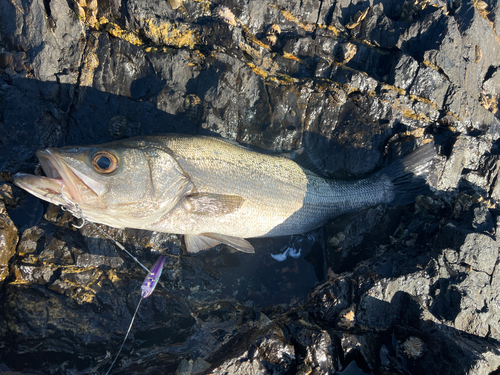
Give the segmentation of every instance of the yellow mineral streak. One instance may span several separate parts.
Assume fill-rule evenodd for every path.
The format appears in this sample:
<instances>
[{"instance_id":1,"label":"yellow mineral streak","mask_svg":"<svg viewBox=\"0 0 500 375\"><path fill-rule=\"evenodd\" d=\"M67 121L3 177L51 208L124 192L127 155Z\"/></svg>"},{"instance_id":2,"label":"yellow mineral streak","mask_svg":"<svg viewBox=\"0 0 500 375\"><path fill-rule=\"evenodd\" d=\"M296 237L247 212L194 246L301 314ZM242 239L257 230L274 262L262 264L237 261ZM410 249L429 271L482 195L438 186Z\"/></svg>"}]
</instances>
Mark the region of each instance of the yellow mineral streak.
<instances>
[{"instance_id":1,"label":"yellow mineral streak","mask_svg":"<svg viewBox=\"0 0 500 375\"><path fill-rule=\"evenodd\" d=\"M429 61L425 60L423 60L424 65L425 65L437 71L441 72L441 68L433 63Z\"/></svg>"},{"instance_id":2,"label":"yellow mineral streak","mask_svg":"<svg viewBox=\"0 0 500 375\"><path fill-rule=\"evenodd\" d=\"M270 51L271 49L269 46L262 42L253 35L247 27L243 25L241 25L241 27L244 32L245 39L246 39L256 45L266 50Z\"/></svg>"},{"instance_id":3,"label":"yellow mineral streak","mask_svg":"<svg viewBox=\"0 0 500 375\"><path fill-rule=\"evenodd\" d=\"M256 63L256 64L260 65L262 60L262 53L261 53L247 44L243 43L240 43L239 45L240 49L250 56Z\"/></svg>"},{"instance_id":4,"label":"yellow mineral streak","mask_svg":"<svg viewBox=\"0 0 500 375\"><path fill-rule=\"evenodd\" d=\"M268 73L265 70L261 69L254 64L252 63L247 63L247 65L251 68L254 73L260 76L265 79L269 78L268 77Z\"/></svg>"},{"instance_id":5,"label":"yellow mineral streak","mask_svg":"<svg viewBox=\"0 0 500 375\"><path fill-rule=\"evenodd\" d=\"M113 283L117 282L121 280L118 276L115 269L111 269L106 272L107 274L108 279ZM99 285L101 285L100 282Z\"/></svg>"},{"instance_id":6,"label":"yellow mineral streak","mask_svg":"<svg viewBox=\"0 0 500 375\"><path fill-rule=\"evenodd\" d=\"M296 83L293 78L290 77L282 74L277 74L280 78L271 74L265 70L258 67L255 64L251 63L247 63L246 65L251 68L254 73L260 76L267 82L272 82L279 85L290 85Z\"/></svg>"},{"instance_id":7,"label":"yellow mineral streak","mask_svg":"<svg viewBox=\"0 0 500 375\"><path fill-rule=\"evenodd\" d=\"M140 38L138 38L136 34L130 31L122 29L120 26L115 23L111 22L101 22L106 20L102 18L100 20L100 24L105 24L105 29L109 34L113 36L124 40L134 45L141 46L143 43Z\"/></svg>"},{"instance_id":8,"label":"yellow mineral streak","mask_svg":"<svg viewBox=\"0 0 500 375\"><path fill-rule=\"evenodd\" d=\"M16 8L18 11L20 13L24 15L25 13L24 9L20 6L18 5L16 1L10 0L9 0L12 6ZM28 21L27 23L29 23Z\"/></svg>"},{"instance_id":9,"label":"yellow mineral streak","mask_svg":"<svg viewBox=\"0 0 500 375\"><path fill-rule=\"evenodd\" d=\"M482 18L486 20L490 25L493 31L492 35L494 36L497 43L498 44L500 44L500 37L498 36L496 28L495 23L490 20L489 17L490 12L487 10L489 5L485 1L479 0L474 0L474 6Z\"/></svg>"},{"instance_id":10,"label":"yellow mineral streak","mask_svg":"<svg viewBox=\"0 0 500 375\"><path fill-rule=\"evenodd\" d=\"M188 25L182 24L177 24L170 22L158 22L151 19L143 19L144 26L143 30L147 38L151 39L154 43L174 46L180 48L185 47L194 48L195 44L200 43L200 34L198 30L190 28Z\"/></svg>"},{"instance_id":11,"label":"yellow mineral streak","mask_svg":"<svg viewBox=\"0 0 500 375\"><path fill-rule=\"evenodd\" d=\"M316 27L316 25L301 22L296 16L292 15L289 11L283 10L277 7L276 5L272 4L267 4L270 6L280 11L285 18L286 19L291 22L293 22L299 26L300 27L309 32L313 32Z\"/></svg>"},{"instance_id":12,"label":"yellow mineral streak","mask_svg":"<svg viewBox=\"0 0 500 375\"><path fill-rule=\"evenodd\" d=\"M283 52L283 57L287 58L285 59L293 60L299 62L301 62L300 58L299 58L292 54L285 52Z\"/></svg>"},{"instance_id":13,"label":"yellow mineral streak","mask_svg":"<svg viewBox=\"0 0 500 375\"><path fill-rule=\"evenodd\" d=\"M267 70L272 74L276 73L276 72L279 68L278 64L271 58L270 58L267 57L262 60L262 65L261 63L262 68L266 69Z\"/></svg>"},{"instance_id":14,"label":"yellow mineral streak","mask_svg":"<svg viewBox=\"0 0 500 375\"><path fill-rule=\"evenodd\" d=\"M80 78L80 86L86 86L91 87L93 82L93 78L95 69L99 66L99 60L96 54L92 52L89 52L85 55L83 63L83 67Z\"/></svg>"},{"instance_id":15,"label":"yellow mineral streak","mask_svg":"<svg viewBox=\"0 0 500 375\"><path fill-rule=\"evenodd\" d=\"M498 112L498 98L495 96L491 96L483 94L482 93L479 100L481 105L487 110L493 113L494 114Z\"/></svg>"},{"instance_id":16,"label":"yellow mineral streak","mask_svg":"<svg viewBox=\"0 0 500 375\"><path fill-rule=\"evenodd\" d=\"M406 117L414 119L418 121L423 121L427 123L431 123L432 121L426 116L424 114L418 113L404 107L401 104L398 100L395 100L396 105L392 105L399 111Z\"/></svg>"},{"instance_id":17,"label":"yellow mineral streak","mask_svg":"<svg viewBox=\"0 0 500 375\"><path fill-rule=\"evenodd\" d=\"M394 91L403 96L406 95L406 90L403 89L392 85L386 84L385 83L381 85L382 90L390 91Z\"/></svg>"},{"instance_id":18,"label":"yellow mineral streak","mask_svg":"<svg viewBox=\"0 0 500 375\"><path fill-rule=\"evenodd\" d=\"M386 148L386 153L389 146L390 144L407 138L412 138L417 139L421 138L424 134L425 130L425 128L419 128L412 130L408 130L402 133L398 133L394 135L388 140ZM429 142L424 140L424 144Z\"/></svg>"}]
</instances>

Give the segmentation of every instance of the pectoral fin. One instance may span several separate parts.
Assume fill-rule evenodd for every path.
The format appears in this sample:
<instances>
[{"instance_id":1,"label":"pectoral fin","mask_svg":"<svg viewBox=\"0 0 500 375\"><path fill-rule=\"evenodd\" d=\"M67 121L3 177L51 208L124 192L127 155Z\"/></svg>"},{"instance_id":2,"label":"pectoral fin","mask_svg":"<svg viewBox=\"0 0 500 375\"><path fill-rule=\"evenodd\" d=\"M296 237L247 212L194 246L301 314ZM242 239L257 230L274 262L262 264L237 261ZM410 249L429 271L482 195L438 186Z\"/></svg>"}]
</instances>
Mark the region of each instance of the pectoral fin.
<instances>
[{"instance_id":1,"label":"pectoral fin","mask_svg":"<svg viewBox=\"0 0 500 375\"><path fill-rule=\"evenodd\" d=\"M253 246L249 242L242 238L238 237L230 236L214 233L205 233L198 235L184 235L187 251L193 254L214 247L219 244L223 243L232 247L240 251L247 253L255 253Z\"/></svg>"},{"instance_id":2,"label":"pectoral fin","mask_svg":"<svg viewBox=\"0 0 500 375\"><path fill-rule=\"evenodd\" d=\"M215 216L225 215L233 212L239 208L244 203L244 198L236 195L224 195L208 193L198 193L187 196L184 200L184 204L186 208L190 213Z\"/></svg>"}]
</instances>

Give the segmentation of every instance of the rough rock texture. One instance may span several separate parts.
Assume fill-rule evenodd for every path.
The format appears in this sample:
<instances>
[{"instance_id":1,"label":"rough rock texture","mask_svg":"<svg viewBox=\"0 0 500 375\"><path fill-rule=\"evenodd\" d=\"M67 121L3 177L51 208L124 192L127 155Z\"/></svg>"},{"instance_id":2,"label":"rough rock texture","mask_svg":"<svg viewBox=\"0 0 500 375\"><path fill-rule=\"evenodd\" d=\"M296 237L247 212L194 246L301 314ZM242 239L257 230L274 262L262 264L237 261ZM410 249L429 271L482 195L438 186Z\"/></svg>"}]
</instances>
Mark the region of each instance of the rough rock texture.
<instances>
[{"instance_id":1,"label":"rough rock texture","mask_svg":"<svg viewBox=\"0 0 500 375\"><path fill-rule=\"evenodd\" d=\"M162 252L167 258L162 279L152 296L144 300L113 373L224 374L362 374L497 374L500 366L500 272L498 268L500 161L498 100L500 93L500 5L491 0L273 1L116 0L12 0L0 2L0 270L0 370L39 374L105 373L118 349L140 297L143 270L88 223L78 230L79 221L2 180L17 172L41 173L34 152L43 147L98 143L134 135L173 132L217 135L276 153L306 147L318 169L332 178L353 178L375 171L432 138L439 147L435 169L428 180L433 192L409 206L373 207L335 219L310 235L252 240L256 255L236 253L225 246L189 258L178 235L101 227L149 267ZM271 257L293 246L303 256L278 262Z\"/></svg>"},{"instance_id":2,"label":"rough rock texture","mask_svg":"<svg viewBox=\"0 0 500 375\"><path fill-rule=\"evenodd\" d=\"M0 200L0 287L6 278L9 274L9 262L12 257L16 254L16 246L19 238L18 236L17 229L11 219L8 215L5 208L5 204Z\"/></svg>"}]
</instances>

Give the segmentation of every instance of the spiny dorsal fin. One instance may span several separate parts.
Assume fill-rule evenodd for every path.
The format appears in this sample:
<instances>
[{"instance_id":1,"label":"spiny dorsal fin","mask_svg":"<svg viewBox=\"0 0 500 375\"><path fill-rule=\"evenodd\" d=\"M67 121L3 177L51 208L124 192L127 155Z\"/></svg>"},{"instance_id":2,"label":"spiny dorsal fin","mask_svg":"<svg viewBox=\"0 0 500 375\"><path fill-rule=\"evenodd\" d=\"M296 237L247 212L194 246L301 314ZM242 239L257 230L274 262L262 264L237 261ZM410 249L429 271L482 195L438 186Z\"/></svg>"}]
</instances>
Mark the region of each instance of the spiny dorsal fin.
<instances>
[{"instance_id":1,"label":"spiny dorsal fin","mask_svg":"<svg viewBox=\"0 0 500 375\"><path fill-rule=\"evenodd\" d=\"M305 151L304 147L286 154L282 154L282 156L289 158L304 168L321 177L326 178L325 173L317 166L318 162L316 159L320 159L311 151Z\"/></svg>"}]
</instances>

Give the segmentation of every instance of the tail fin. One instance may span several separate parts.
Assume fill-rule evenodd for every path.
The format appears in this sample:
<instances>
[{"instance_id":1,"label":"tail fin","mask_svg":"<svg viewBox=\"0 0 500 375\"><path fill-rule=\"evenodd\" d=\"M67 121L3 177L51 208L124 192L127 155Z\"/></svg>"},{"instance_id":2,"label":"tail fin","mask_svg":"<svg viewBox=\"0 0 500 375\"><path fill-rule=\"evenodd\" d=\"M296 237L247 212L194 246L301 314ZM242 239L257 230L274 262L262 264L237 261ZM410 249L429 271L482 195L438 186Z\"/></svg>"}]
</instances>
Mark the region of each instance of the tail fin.
<instances>
[{"instance_id":1,"label":"tail fin","mask_svg":"<svg viewBox=\"0 0 500 375\"><path fill-rule=\"evenodd\" d=\"M416 196L428 193L430 189L427 184L426 177L432 166L432 160L436 153L434 142L431 142L417 149L411 153L397 160L390 165L376 173L374 177L383 178L391 181L393 188L393 200L386 204L391 205L402 205L411 203L415 201Z\"/></svg>"}]
</instances>

